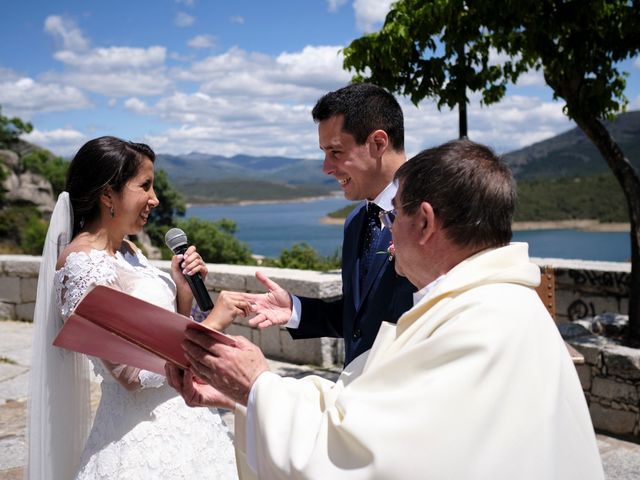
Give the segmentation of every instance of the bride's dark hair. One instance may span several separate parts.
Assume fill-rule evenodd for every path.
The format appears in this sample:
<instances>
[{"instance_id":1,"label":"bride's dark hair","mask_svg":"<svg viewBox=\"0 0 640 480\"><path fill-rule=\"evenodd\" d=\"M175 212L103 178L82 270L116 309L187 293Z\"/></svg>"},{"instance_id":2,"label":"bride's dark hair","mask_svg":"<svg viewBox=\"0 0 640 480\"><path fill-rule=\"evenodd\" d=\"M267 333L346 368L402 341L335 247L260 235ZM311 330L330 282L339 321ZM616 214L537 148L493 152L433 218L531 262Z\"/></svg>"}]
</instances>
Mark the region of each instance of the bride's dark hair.
<instances>
[{"instance_id":1,"label":"bride's dark hair","mask_svg":"<svg viewBox=\"0 0 640 480\"><path fill-rule=\"evenodd\" d=\"M99 216L99 198L104 189L109 186L116 192L120 192L126 183L137 174L140 166L146 157L155 162L155 152L146 144L129 142L112 136L104 136L89 141L82 146L76 154L70 164L67 175L66 190L68 192L73 210L73 237L77 235L84 225L89 223Z\"/></svg>"}]
</instances>

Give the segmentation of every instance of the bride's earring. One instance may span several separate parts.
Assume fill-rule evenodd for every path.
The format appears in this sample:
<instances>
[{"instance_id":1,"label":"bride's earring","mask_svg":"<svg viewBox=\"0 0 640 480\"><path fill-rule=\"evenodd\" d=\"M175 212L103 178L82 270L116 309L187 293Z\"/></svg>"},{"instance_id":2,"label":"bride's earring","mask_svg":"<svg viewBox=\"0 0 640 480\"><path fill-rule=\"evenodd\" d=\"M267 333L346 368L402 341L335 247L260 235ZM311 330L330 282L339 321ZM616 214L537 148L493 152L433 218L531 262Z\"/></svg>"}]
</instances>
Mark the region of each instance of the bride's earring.
<instances>
[{"instance_id":1,"label":"bride's earring","mask_svg":"<svg viewBox=\"0 0 640 480\"><path fill-rule=\"evenodd\" d=\"M113 205L111 205L110 210L110 214L111 218L114 218L115 214L114 210Z\"/></svg>"}]
</instances>

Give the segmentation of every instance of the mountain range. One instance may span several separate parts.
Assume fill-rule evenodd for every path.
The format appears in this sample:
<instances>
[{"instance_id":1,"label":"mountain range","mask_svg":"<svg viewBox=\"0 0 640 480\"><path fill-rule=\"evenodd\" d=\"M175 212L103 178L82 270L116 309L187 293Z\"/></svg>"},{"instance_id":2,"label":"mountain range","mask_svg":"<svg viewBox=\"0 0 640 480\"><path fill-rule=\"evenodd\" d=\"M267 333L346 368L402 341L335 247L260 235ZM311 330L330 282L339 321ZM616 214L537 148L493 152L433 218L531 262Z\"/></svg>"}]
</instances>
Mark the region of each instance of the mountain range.
<instances>
[{"instance_id":1,"label":"mountain range","mask_svg":"<svg viewBox=\"0 0 640 480\"><path fill-rule=\"evenodd\" d=\"M338 189L333 178L322 173L320 160L300 159L274 156L260 157L241 155L230 157L200 153L192 153L184 155L159 154L155 166L166 171L172 183L191 201L210 201L231 202L247 200L281 199L322 195ZM595 147L582 131L577 127L561 134L518 150L504 154L503 158L512 168L517 179L523 181L550 178L583 177L609 172L609 167ZM640 110L620 114L613 122L605 122L608 129L635 167L640 169Z\"/></svg>"},{"instance_id":2,"label":"mountain range","mask_svg":"<svg viewBox=\"0 0 640 480\"><path fill-rule=\"evenodd\" d=\"M543 141L531 145L519 150L508 153L502 156L511 167L517 179L522 180L565 177L582 177L611 171L609 167L594 145L578 127ZM606 127L636 169L640 169L640 110L620 114L613 122L605 121Z\"/></svg>"}]
</instances>

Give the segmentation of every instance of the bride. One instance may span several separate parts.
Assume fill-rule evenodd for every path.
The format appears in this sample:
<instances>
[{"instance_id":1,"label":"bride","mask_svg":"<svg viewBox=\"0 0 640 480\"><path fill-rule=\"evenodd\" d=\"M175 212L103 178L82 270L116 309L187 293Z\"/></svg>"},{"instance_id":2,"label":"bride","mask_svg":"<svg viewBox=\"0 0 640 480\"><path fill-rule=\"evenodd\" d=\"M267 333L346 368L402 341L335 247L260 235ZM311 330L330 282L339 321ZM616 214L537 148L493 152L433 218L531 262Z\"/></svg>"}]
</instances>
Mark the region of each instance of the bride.
<instances>
[{"instance_id":1,"label":"bride","mask_svg":"<svg viewBox=\"0 0 640 480\"><path fill-rule=\"evenodd\" d=\"M40 268L36 304L28 429L28 478L64 480L70 479L211 478L224 479L237 477L231 436L216 409L190 409L160 375L128 366L90 358L95 374L101 377L101 398L90 433L89 366L84 355L53 347L51 343L62 324L88 289L98 284L107 285L165 308L189 315L193 297L183 274L207 274L206 266L192 245L184 254L172 257L171 276L152 266L141 251L125 237L140 232L151 211L159 202L153 188L155 154L147 145L125 141L112 137L102 137L86 142L71 162L67 178L67 191L61 194L51 219ZM218 301L206 322L213 326L224 326L244 308L241 302L227 296Z\"/></svg>"}]
</instances>

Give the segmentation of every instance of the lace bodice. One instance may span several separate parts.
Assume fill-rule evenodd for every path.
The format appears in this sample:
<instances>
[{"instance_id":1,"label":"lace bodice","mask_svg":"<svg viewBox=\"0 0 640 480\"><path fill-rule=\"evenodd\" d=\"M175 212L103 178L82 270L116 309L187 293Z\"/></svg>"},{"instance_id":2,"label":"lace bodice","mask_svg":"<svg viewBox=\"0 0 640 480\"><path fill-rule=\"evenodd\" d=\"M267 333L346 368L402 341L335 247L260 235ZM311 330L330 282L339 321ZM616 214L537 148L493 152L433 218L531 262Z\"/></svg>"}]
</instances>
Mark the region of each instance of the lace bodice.
<instances>
[{"instance_id":1,"label":"lace bodice","mask_svg":"<svg viewBox=\"0 0 640 480\"><path fill-rule=\"evenodd\" d=\"M164 308L175 311L175 284L168 274L151 265L143 254L137 250L135 254L117 252L114 257L104 251L92 249L88 252L70 252L62 268L56 272L55 281L58 304L64 319L68 317L85 294L95 285L107 285ZM151 372L121 365L114 364L90 357L94 372L106 382L117 381L127 389L144 388L156 388L164 383L164 377Z\"/></svg>"},{"instance_id":2,"label":"lace bodice","mask_svg":"<svg viewBox=\"0 0 640 480\"><path fill-rule=\"evenodd\" d=\"M57 271L55 281L58 303L64 319L68 317L77 304L90 288L96 285L107 285L118 289L131 295L175 312L175 297L176 287L170 275L151 265L143 254L138 251L134 254L117 252L115 256L111 256L107 252L93 249L88 252L73 252L69 254L63 267Z\"/></svg>"},{"instance_id":3,"label":"lace bodice","mask_svg":"<svg viewBox=\"0 0 640 480\"><path fill-rule=\"evenodd\" d=\"M215 409L189 407L164 381L164 377L148 372L133 369L123 375L119 370L133 368L105 364L97 359L91 358L96 373L102 378L100 402L89 438L83 452L76 480L160 478L183 479L203 478L220 479L237 479L233 449L228 430ZM95 285L106 285L160 306L175 311L175 285L170 276L151 265L141 253L111 256L104 251L92 250L88 252L74 252L69 254L64 265L55 275L56 295L63 317L67 318L87 291ZM122 377L132 376L133 370L143 388L128 392Z\"/></svg>"}]
</instances>

